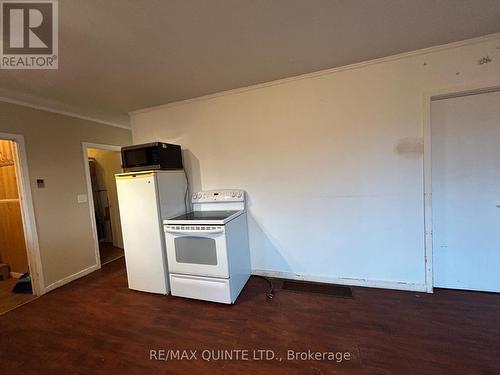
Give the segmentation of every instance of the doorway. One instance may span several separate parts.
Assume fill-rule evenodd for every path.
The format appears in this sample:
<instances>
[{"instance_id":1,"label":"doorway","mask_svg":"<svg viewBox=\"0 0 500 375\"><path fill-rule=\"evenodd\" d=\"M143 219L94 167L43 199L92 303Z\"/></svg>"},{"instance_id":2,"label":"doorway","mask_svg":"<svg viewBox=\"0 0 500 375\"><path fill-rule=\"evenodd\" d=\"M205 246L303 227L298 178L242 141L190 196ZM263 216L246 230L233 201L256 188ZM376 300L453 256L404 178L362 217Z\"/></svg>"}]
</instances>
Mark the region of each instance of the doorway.
<instances>
[{"instance_id":1,"label":"doorway","mask_svg":"<svg viewBox=\"0 0 500 375\"><path fill-rule=\"evenodd\" d=\"M84 145L88 174L87 178L89 185L91 213L99 259L101 265L107 264L124 256L123 241L116 188L115 175L121 172L121 153L114 146L96 145Z\"/></svg>"},{"instance_id":2,"label":"doorway","mask_svg":"<svg viewBox=\"0 0 500 375\"><path fill-rule=\"evenodd\" d=\"M13 141L0 139L0 314L8 311L35 298L29 270L28 257L22 213L20 188L18 182L19 171L17 169L18 162L16 145Z\"/></svg>"},{"instance_id":3,"label":"doorway","mask_svg":"<svg viewBox=\"0 0 500 375\"><path fill-rule=\"evenodd\" d=\"M500 275L497 270L500 262L500 91L490 91L444 97L431 101L431 132L432 230L433 268L434 287L494 292L500 292Z\"/></svg>"}]
</instances>

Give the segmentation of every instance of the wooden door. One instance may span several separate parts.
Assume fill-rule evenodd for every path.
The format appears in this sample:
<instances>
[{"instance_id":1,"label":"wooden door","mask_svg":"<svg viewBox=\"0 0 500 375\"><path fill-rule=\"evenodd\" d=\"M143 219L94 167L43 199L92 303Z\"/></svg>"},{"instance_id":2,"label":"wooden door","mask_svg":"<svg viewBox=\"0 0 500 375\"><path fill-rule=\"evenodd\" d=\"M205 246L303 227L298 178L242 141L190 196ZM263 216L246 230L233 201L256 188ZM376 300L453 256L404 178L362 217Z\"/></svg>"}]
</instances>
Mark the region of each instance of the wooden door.
<instances>
[{"instance_id":1,"label":"wooden door","mask_svg":"<svg viewBox=\"0 0 500 375\"><path fill-rule=\"evenodd\" d=\"M26 272L28 267L27 255L19 197L18 192L14 160L15 154L14 142L0 140L0 262L8 264L11 272L22 273Z\"/></svg>"}]
</instances>

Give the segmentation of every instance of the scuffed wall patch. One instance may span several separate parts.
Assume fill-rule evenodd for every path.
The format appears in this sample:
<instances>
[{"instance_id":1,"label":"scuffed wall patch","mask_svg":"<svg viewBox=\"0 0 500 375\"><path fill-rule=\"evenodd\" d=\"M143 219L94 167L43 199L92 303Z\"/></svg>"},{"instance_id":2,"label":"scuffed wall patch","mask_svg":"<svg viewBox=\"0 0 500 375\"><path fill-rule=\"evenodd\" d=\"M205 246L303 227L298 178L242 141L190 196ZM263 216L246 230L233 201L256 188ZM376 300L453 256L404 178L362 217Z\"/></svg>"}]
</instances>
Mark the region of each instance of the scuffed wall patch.
<instances>
[{"instance_id":1,"label":"scuffed wall patch","mask_svg":"<svg viewBox=\"0 0 500 375\"><path fill-rule=\"evenodd\" d=\"M409 137L405 138L399 139L394 148L395 153L401 156L409 158L415 158L420 157L423 153L423 138L416 138Z\"/></svg>"},{"instance_id":2,"label":"scuffed wall patch","mask_svg":"<svg viewBox=\"0 0 500 375\"><path fill-rule=\"evenodd\" d=\"M481 65L489 63L490 63L494 60L489 56L486 56L482 57L482 58L478 60L478 64Z\"/></svg>"}]
</instances>

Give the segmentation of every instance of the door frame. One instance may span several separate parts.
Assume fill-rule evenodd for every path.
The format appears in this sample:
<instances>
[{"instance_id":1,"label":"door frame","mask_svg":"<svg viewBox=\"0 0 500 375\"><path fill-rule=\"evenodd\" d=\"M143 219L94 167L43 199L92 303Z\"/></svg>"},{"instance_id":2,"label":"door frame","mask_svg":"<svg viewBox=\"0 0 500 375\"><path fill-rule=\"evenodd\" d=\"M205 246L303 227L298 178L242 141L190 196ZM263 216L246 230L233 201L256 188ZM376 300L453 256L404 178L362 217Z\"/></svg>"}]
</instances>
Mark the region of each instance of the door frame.
<instances>
[{"instance_id":1,"label":"door frame","mask_svg":"<svg viewBox=\"0 0 500 375\"><path fill-rule=\"evenodd\" d=\"M432 127L431 108L432 102L436 100L457 97L500 91L500 80L488 80L462 85L458 85L424 92L423 97L423 114L422 118L423 128L423 161L424 225L424 250L425 272L425 282L426 292L433 293L434 284L433 275L433 234L432 211L432 166L431 131Z\"/></svg>"},{"instance_id":2,"label":"door frame","mask_svg":"<svg viewBox=\"0 0 500 375\"><path fill-rule=\"evenodd\" d=\"M24 136L19 134L4 133L0 133L0 140L5 140L14 142L15 146L15 170L21 210L21 214L27 254L28 264L32 281L33 294L36 296L44 295L46 291L37 230L28 166L26 149Z\"/></svg>"},{"instance_id":3,"label":"door frame","mask_svg":"<svg viewBox=\"0 0 500 375\"><path fill-rule=\"evenodd\" d=\"M88 196L88 202L92 232L93 237L94 241L94 249L95 253L96 265L97 269L101 269L101 264L99 248L99 243L97 233L97 226L95 217L95 213L94 200L92 186L89 163L88 162L88 157L87 153L88 149L98 149L110 151L121 151L121 146L94 143L86 142L82 142L82 146L84 166L84 170L86 181Z\"/></svg>"}]
</instances>

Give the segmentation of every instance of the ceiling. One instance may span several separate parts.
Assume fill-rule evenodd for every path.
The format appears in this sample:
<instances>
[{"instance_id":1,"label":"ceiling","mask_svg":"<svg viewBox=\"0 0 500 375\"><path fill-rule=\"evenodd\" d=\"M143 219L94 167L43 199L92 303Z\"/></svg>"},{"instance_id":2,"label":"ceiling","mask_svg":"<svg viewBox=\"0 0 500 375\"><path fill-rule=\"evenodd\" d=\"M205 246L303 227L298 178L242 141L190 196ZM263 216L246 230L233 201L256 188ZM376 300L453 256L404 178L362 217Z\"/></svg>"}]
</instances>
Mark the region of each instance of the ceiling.
<instances>
[{"instance_id":1,"label":"ceiling","mask_svg":"<svg viewBox=\"0 0 500 375\"><path fill-rule=\"evenodd\" d=\"M59 0L59 70L0 70L0 96L127 126L129 122L128 112L134 110L297 75L488 34L500 32L500 0L217 0Z\"/></svg>"}]
</instances>

